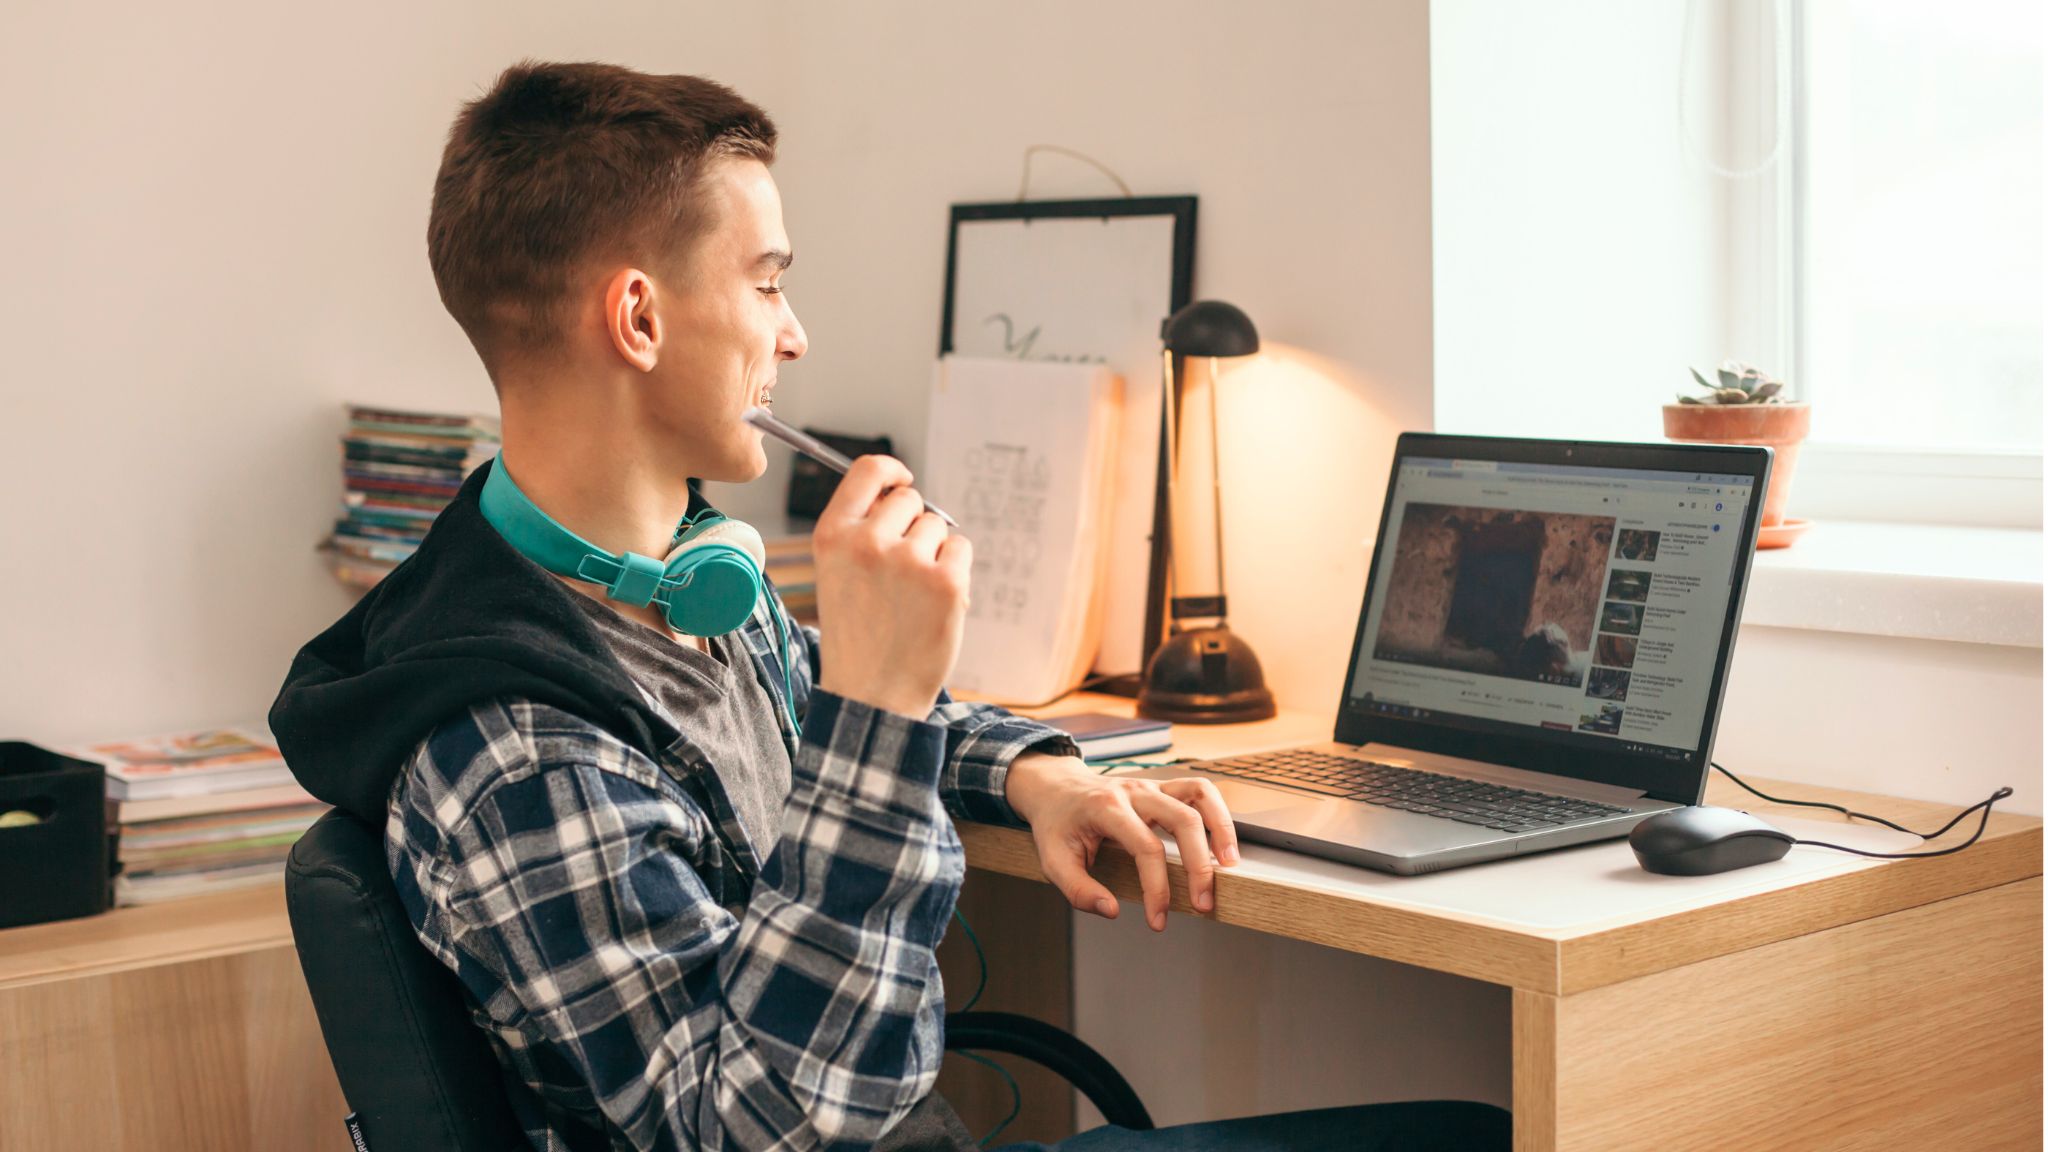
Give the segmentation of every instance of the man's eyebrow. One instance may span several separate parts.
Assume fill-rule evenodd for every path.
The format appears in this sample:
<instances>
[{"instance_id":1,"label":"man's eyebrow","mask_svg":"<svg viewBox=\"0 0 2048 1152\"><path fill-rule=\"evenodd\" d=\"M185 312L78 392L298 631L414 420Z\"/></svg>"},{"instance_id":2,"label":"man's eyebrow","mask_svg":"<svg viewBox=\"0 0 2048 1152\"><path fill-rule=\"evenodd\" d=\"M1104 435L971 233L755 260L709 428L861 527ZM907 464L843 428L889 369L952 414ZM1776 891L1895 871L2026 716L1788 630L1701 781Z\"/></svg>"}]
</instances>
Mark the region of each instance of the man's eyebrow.
<instances>
[{"instance_id":1,"label":"man's eyebrow","mask_svg":"<svg viewBox=\"0 0 2048 1152\"><path fill-rule=\"evenodd\" d=\"M793 253L785 250L772 249L763 253L755 260L753 267L757 269L772 265L779 271L787 269L793 261Z\"/></svg>"}]
</instances>

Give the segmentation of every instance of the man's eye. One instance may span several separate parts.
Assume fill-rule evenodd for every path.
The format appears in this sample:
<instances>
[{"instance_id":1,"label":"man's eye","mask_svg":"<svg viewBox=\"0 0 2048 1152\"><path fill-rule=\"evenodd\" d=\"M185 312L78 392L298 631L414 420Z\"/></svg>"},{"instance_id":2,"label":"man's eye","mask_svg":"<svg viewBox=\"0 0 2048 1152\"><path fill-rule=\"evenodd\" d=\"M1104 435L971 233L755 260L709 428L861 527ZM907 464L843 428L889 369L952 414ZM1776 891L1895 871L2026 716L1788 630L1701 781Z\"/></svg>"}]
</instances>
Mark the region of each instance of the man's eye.
<instances>
[{"instance_id":1,"label":"man's eye","mask_svg":"<svg viewBox=\"0 0 2048 1152\"><path fill-rule=\"evenodd\" d=\"M763 286L759 290L765 294L773 295L782 293L782 288L778 285Z\"/></svg>"}]
</instances>

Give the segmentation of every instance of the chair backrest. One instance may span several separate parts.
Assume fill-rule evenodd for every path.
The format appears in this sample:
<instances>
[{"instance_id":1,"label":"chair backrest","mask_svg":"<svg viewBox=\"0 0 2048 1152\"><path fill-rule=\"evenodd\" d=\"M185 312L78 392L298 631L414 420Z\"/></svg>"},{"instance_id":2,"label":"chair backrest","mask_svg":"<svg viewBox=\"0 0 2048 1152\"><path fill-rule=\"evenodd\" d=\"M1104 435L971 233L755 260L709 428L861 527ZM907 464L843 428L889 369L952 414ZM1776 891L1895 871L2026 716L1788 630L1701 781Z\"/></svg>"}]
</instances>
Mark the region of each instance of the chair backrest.
<instances>
[{"instance_id":1,"label":"chair backrest","mask_svg":"<svg viewBox=\"0 0 2048 1152\"><path fill-rule=\"evenodd\" d=\"M436 1152L499 1152L528 1145L511 1110L498 1065L481 1030L469 1018L465 995L454 975L420 944L400 904L385 862L381 835L354 817L336 809L323 816L295 845L286 870L287 905L301 965L339 1082L371 1150L420 1149Z\"/></svg>"}]
</instances>

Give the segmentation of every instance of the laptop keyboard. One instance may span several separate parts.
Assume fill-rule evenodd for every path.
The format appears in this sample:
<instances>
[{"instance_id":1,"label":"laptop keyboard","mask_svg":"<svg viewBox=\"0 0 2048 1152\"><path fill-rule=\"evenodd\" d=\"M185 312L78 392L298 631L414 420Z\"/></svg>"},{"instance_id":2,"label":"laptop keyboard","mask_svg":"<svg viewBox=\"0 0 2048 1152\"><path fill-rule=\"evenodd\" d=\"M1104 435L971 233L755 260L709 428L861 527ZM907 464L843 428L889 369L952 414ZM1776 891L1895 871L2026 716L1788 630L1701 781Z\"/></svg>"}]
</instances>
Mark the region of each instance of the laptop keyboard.
<instances>
[{"instance_id":1,"label":"laptop keyboard","mask_svg":"<svg viewBox=\"0 0 2048 1152\"><path fill-rule=\"evenodd\" d=\"M1382 806L1515 833L1538 830L1628 812L1622 807L1311 751L1281 751L1202 762L1198 770Z\"/></svg>"}]
</instances>

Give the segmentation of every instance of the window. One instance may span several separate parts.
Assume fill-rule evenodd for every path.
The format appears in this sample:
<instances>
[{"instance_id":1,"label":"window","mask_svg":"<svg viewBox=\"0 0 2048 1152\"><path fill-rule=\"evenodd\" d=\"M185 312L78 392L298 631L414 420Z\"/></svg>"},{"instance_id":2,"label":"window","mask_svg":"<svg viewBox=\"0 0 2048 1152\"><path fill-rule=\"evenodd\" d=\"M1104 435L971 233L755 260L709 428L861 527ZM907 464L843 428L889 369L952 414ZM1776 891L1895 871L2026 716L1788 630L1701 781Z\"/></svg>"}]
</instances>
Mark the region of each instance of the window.
<instances>
[{"instance_id":1,"label":"window","mask_svg":"<svg viewBox=\"0 0 2048 1152\"><path fill-rule=\"evenodd\" d=\"M1815 406L1815 444L2040 452L2042 433L2043 344L2042 7L2030 0L1805 0L1795 5L1793 180L1794 380Z\"/></svg>"},{"instance_id":2,"label":"window","mask_svg":"<svg viewBox=\"0 0 2048 1152\"><path fill-rule=\"evenodd\" d=\"M2043 14L2038 0L1700 0L1681 5L1599 0L1564 6L1433 0L1430 16L1435 413L1439 431L1611 439L1658 439L1658 405L1688 390L1686 368L1740 357L1791 380L1796 396L1815 402L1814 434L1800 460L1793 512L1802 516L2040 527L2043 364Z\"/></svg>"}]
</instances>

